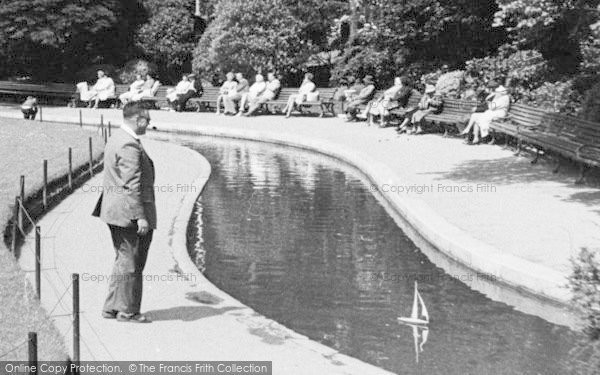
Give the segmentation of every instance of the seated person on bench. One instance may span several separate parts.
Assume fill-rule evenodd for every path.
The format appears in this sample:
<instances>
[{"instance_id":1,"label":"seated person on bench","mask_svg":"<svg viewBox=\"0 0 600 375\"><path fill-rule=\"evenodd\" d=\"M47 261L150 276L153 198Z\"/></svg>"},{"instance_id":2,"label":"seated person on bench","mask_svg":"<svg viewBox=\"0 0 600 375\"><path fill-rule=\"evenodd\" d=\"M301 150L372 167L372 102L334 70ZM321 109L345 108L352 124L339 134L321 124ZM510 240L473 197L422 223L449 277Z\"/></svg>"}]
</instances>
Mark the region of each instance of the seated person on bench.
<instances>
[{"instance_id":1,"label":"seated person on bench","mask_svg":"<svg viewBox=\"0 0 600 375\"><path fill-rule=\"evenodd\" d=\"M98 78L96 83L91 90L87 91L87 83L84 88L83 84L82 86L83 90L79 92L81 101L88 102L88 107L98 109L99 102L103 102L109 99L115 98L115 85L113 80L109 77L101 69L97 73Z\"/></svg>"},{"instance_id":2,"label":"seated person on bench","mask_svg":"<svg viewBox=\"0 0 600 375\"><path fill-rule=\"evenodd\" d=\"M347 118L345 120L349 122L357 119L357 116L360 111L360 107L367 104L373 97L375 93L375 83L372 75L367 75L363 78L364 88L351 100L346 109Z\"/></svg>"},{"instance_id":3,"label":"seated person on bench","mask_svg":"<svg viewBox=\"0 0 600 375\"><path fill-rule=\"evenodd\" d=\"M234 80L235 76L233 72L228 72L226 75L226 80L221 86L219 91L219 95L216 102L216 114L219 115L220 113L220 107L223 102L228 95L235 92L238 83Z\"/></svg>"},{"instance_id":4,"label":"seated person on bench","mask_svg":"<svg viewBox=\"0 0 600 375\"><path fill-rule=\"evenodd\" d=\"M473 128L473 140L472 144L478 144L481 138L486 138L488 135L491 122L496 119L503 118L507 116L511 101L508 91L504 86L500 85L493 93L488 96L488 108L485 112L477 113L473 113L466 128L459 134L464 135L468 134Z\"/></svg>"},{"instance_id":5,"label":"seated person on bench","mask_svg":"<svg viewBox=\"0 0 600 375\"><path fill-rule=\"evenodd\" d=\"M250 87L247 93L242 95L240 102L239 110L236 116L242 116L245 109L246 104L256 99L265 91L266 87L266 83L262 74L257 74L255 77L255 81Z\"/></svg>"},{"instance_id":6,"label":"seated person on bench","mask_svg":"<svg viewBox=\"0 0 600 375\"><path fill-rule=\"evenodd\" d=\"M136 102L141 100L145 97L154 97L155 92L153 92L153 90L157 81L154 78L150 73L147 73L145 79L144 83L141 88L139 92L132 96L131 101L132 101Z\"/></svg>"},{"instance_id":7,"label":"seated person on bench","mask_svg":"<svg viewBox=\"0 0 600 375\"><path fill-rule=\"evenodd\" d=\"M400 133L405 131L409 134L418 134L422 133L422 123L424 119L428 114L441 112L443 105L443 100L439 94L438 96L434 85L426 85L425 93L422 97L417 107L406 112L404 120L397 130ZM412 124L412 129L407 131L407 126Z\"/></svg>"},{"instance_id":8,"label":"seated person on bench","mask_svg":"<svg viewBox=\"0 0 600 375\"><path fill-rule=\"evenodd\" d=\"M187 93L190 88L190 82L187 75L184 74L179 82L174 89L168 89L166 96L167 101L171 108L171 110L176 110L178 97Z\"/></svg>"},{"instance_id":9,"label":"seated person on bench","mask_svg":"<svg viewBox=\"0 0 600 375\"><path fill-rule=\"evenodd\" d=\"M248 81L244 78L242 73L238 72L236 75L237 84L235 90L229 92L227 96L224 99L224 115L234 115L236 112L236 105L248 91L249 87Z\"/></svg>"},{"instance_id":10,"label":"seated person on bench","mask_svg":"<svg viewBox=\"0 0 600 375\"><path fill-rule=\"evenodd\" d=\"M261 105L268 102L268 101L276 99L279 94L281 87L280 80L276 78L274 73L270 72L267 77L267 81L265 89L259 96L249 102L249 111L243 115L250 116L257 110L261 107Z\"/></svg>"},{"instance_id":11,"label":"seated person on bench","mask_svg":"<svg viewBox=\"0 0 600 375\"><path fill-rule=\"evenodd\" d=\"M21 110L25 119L31 120L35 120L36 115L38 111L37 100L36 98L32 96L28 96L21 106Z\"/></svg>"},{"instance_id":12,"label":"seated person on bench","mask_svg":"<svg viewBox=\"0 0 600 375\"><path fill-rule=\"evenodd\" d=\"M289 118L293 109L294 109L296 105L302 104L303 102L307 100L307 95L315 91L316 90L316 86L313 80L314 77L312 73L306 73L297 94L290 95L288 102L285 107L283 111L286 115L286 118Z\"/></svg>"},{"instance_id":13,"label":"seated person on bench","mask_svg":"<svg viewBox=\"0 0 600 375\"><path fill-rule=\"evenodd\" d=\"M394 85L385 91L382 96L370 102L365 109L367 118L369 122L369 125L375 125L373 120L375 116L380 116L380 127L386 127L386 119L389 115L389 110L400 107L406 107L412 91L408 84L409 82L407 77L403 76L394 78Z\"/></svg>"},{"instance_id":14,"label":"seated person on bench","mask_svg":"<svg viewBox=\"0 0 600 375\"><path fill-rule=\"evenodd\" d=\"M133 97L141 91L144 84L144 81L141 74L139 74L139 73L135 75L135 80L130 86L129 91L128 91L124 93L119 96L119 100L121 101L122 105L124 105L131 101Z\"/></svg>"},{"instance_id":15,"label":"seated person on bench","mask_svg":"<svg viewBox=\"0 0 600 375\"><path fill-rule=\"evenodd\" d=\"M177 101L176 110L180 112L185 110L188 100L194 97L201 97L203 94L203 87L200 79L194 73L188 74L189 84L188 91L182 95L178 95Z\"/></svg>"}]
</instances>

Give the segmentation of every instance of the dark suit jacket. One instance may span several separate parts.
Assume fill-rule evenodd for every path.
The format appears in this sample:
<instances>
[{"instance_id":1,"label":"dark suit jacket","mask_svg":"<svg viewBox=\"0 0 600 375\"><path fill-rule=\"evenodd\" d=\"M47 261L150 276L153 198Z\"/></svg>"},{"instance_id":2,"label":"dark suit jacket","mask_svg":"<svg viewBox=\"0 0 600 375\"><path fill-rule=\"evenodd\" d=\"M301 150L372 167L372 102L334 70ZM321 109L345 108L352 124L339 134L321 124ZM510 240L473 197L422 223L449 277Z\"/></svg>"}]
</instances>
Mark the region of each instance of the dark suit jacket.
<instances>
[{"instance_id":1,"label":"dark suit jacket","mask_svg":"<svg viewBox=\"0 0 600 375\"><path fill-rule=\"evenodd\" d=\"M104 156L104 169L103 192L98 201L93 215L99 217L108 224L123 227L137 227L137 219L146 219L151 229L156 229L156 213L154 187L155 172L153 163L144 150L140 142L122 129L118 129L109 139L105 147Z\"/></svg>"}]
</instances>

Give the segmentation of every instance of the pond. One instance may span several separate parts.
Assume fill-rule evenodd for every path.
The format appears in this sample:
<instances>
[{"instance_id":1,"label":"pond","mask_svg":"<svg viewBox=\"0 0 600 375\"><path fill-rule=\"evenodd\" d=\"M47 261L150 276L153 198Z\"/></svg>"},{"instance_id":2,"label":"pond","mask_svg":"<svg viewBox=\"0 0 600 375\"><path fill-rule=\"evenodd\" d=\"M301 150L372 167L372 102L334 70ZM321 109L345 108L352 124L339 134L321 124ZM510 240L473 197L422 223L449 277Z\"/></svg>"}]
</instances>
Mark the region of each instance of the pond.
<instances>
[{"instance_id":1,"label":"pond","mask_svg":"<svg viewBox=\"0 0 600 375\"><path fill-rule=\"evenodd\" d=\"M449 274L432 262L402 230L381 203L370 191L359 173L343 163L311 152L251 142L204 137L181 138L179 142L198 151L208 159L213 169L189 228L189 249L198 266L212 283L260 313L294 330L343 353L396 373L408 374L565 374L570 351L579 336L568 328L519 311L507 304L495 301L466 285L484 276L470 271ZM431 319L427 330L400 324L397 317L410 316L413 303L415 280Z\"/></svg>"}]
</instances>

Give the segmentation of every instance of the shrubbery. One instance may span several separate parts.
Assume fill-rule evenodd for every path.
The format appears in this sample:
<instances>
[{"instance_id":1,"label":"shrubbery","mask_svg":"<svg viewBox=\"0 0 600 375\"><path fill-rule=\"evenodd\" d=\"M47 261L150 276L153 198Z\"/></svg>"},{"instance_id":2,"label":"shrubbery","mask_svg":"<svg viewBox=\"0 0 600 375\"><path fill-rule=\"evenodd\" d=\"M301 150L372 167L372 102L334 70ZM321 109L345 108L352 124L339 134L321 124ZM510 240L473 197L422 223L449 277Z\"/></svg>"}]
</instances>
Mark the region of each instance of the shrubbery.
<instances>
[{"instance_id":1,"label":"shrubbery","mask_svg":"<svg viewBox=\"0 0 600 375\"><path fill-rule=\"evenodd\" d=\"M583 341L571 351L573 371L578 374L597 374L600 369L600 259L597 252L586 249L582 249L576 258L572 259L572 264L573 270L571 275L568 279L570 288L573 294L572 303L584 313L585 323L586 325L584 331L588 339Z\"/></svg>"},{"instance_id":2,"label":"shrubbery","mask_svg":"<svg viewBox=\"0 0 600 375\"><path fill-rule=\"evenodd\" d=\"M582 117L588 120L593 121L600 122L600 83L598 83L586 92L585 98L583 102L582 113Z\"/></svg>"},{"instance_id":3,"label":"shrubbery","mask_svg":"<svg viewBox=\"0 0 600 375\"><path fill-rule=\"evenodd\" d=\"M141 74L145 79L145 75L148 73L155 75L157 74L157 65L142 59L133 59L135 60L128 61L120 71L119 76L119 80L124 83L130 83L134 81L136 74Z\"/></svg>"}]
</instances>

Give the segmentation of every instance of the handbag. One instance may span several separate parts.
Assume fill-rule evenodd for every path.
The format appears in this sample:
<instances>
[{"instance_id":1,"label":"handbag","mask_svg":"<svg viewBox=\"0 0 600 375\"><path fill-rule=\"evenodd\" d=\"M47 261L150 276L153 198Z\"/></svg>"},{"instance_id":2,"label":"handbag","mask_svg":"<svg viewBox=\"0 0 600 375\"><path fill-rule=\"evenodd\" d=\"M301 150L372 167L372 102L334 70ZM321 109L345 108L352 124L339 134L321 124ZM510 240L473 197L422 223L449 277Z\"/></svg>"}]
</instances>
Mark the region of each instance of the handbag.
<instances>
[{"instance_id":1,"label":"handbag","mask_svg":"<svg viewBox=\"0 0 600 375\"><path fill-rule=\"evenodd\" d=\"M318 101L319 99L319 92L317 91L309 93L306 96L306 101L310 101L309 102L313 101Z\"/></svg>"}]
</instances>

